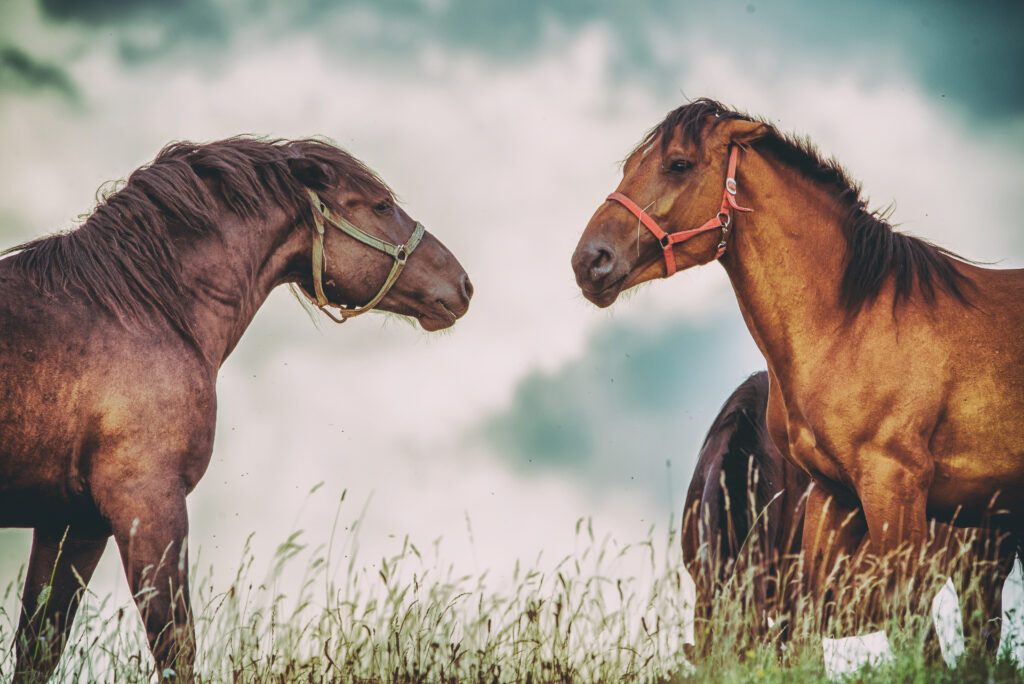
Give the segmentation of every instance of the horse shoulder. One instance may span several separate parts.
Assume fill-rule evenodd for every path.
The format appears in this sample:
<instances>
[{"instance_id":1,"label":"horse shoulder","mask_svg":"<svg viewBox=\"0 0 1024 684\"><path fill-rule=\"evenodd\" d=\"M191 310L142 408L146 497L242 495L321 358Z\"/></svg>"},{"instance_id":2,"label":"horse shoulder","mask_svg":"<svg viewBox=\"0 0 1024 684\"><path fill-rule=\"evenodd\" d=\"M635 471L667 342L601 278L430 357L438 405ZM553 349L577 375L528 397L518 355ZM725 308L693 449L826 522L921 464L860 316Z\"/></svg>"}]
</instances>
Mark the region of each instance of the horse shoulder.
<instances>
[{"instance_id":1,"label":"horse shoulder","mask_svg":"<svg viewBox=\"0 0 1024 684\"><path fill-rule=\"evenodd\" d=\"M895 312L881 300L867 308L855 319L817 346L812 353L802 354L800 362L787 373L783 395L799 401L789 402L787 414L791 430L789 443L804 442L817 448L828 447L841 459L860 443L885 443L904 440L901 435L928 435L933 430L942 410L944 396L953 374L950 351L934 341L935 320L931 313L911 308Z\"/></svg>"},{"instance_id":2,"label":"horse shoulder","mask_svg":"<svg viewBox=\"0 0 1024 684\"><path fill-rule=\"evenodd\" d=\"M215 375L198 355L182 344L170 343L154 347L147 344L132 345L107 358L113 362L103 375L100 391L94 395L90 408L90 438L93 455L90 467L90 487L95 497L102 498L105 491L131 483L141 487L161 486L168 481L181 482L189 492L205 472L212 454L216 413Z\"/></svg>"}]
</instances>

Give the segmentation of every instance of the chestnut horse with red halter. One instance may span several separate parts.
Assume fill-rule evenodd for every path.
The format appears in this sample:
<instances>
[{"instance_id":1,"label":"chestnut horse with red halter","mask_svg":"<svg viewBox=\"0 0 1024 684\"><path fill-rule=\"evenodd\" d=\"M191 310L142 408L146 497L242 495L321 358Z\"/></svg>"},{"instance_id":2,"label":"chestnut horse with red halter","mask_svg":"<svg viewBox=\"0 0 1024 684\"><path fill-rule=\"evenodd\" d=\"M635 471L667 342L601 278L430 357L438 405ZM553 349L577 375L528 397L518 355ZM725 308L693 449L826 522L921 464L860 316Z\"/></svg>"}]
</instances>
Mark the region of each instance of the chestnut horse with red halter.
<instances>
[{"instance_id":1,"label":"chestnut horse with red halter","mask_svg":"<svg viewBox=\"0 0 1024 684\"><path fill-rule=\"evenodd\" d=\"M909 553L923 553L929 538L928 518L1009 532L1010 539L1019 539L1024 514L1024 271L980 268L922 240L894 231L884 218L867 210L857 187L835 162L823 160L808 142L781 135L773 126L703 98L674 110L646 136L625 162L622 183L589 221L571 261L583 295L600 307L610 306L624 289L718 259L729 277L747 326L769 365L770 391L767 417L770 435L785 456L812 476L816 484L807 502L802 548L813 592L824 593L824 579L839 558L851 555L869 530L872 550L881 557L900 559L893 579L914 571ZM649 228L640 234L637 221Z\"/></svg>"},{"instance_id":2,"label":"chestnut horse with red halter","mask_svg":"<svg viewBox=\"0 0 1024 684\"><path fill-rule=\"evenodd\" d=\"M171 667L181 681L193 678L194 634L189 606L186 497L206 471L213 447L218 370L274 287L292 283L321 308L337 307L340 321L375 308L417 318L427 331L449 327L468 310L473 287L453 254L397 205L388 186L362 162L332 145L317 140L265 141L242 137L207 144L177 143L164 148L152 163L133 172L122 189L106 198L79 229L14 247L0 266L0 527L33 527L34 535L16 644L16 680L46 681L56 666L81 596L111 535L116 540L132 592L137 598L159 673Z\"/></svg>"}]
</instances>

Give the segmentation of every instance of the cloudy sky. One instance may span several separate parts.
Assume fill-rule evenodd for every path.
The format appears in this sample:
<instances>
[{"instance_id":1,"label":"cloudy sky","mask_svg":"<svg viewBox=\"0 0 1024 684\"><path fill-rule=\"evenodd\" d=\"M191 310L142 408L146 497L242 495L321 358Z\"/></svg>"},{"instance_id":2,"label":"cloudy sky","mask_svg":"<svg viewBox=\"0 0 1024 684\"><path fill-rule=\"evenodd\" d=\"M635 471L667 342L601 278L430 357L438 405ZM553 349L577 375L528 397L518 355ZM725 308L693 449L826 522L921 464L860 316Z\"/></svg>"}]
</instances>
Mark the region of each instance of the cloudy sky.
<instances>
[{"instance_id":1,"label":"cloudy sky","mask_svg":"<svg viewBox=\"0 0 1024 684\"><path fill-rule=\"evenodd\" d=\"M743 325L723 270L714 265L649 286L604 312L580 297L569 266L569 257L590 214L617 182L619 162L647 128L688 97L711 96L805 134L847 165L877 206L895 202L895 222L970 257L1008 266L1024 266L1024 236L1019 215L1024 149L1024 45L1015 35L1024 21L1021 3L885 2L571 2L447 0L351 2L16 0L0 7L0 246L68 227L93 207L98 186L129 174L171 139L210 140L240 133L290 137L326 135L373 166L398 192L406 208L452 248L472 276L477 292L469 315L449 333L435 336L382 316L316 328L285 290L273 294L221 372L218 435L211 468L190 499L192 545L207 560L230 569L249 531L263 560L293 528L325 541L342 491L353 514L368 503L361 540L367 559L392 550L405 534L425 544L442 537L446 559L468 570L507 573L514 559L566 555L576 518L591 515L597 528L627 541L641 539L653 523L663 531L679 509L703 433L730 390L764 364ZM30 535L0 530L0 590L25 560ZM93 588L126 594L111 546Z\"/></svg>"}]
</instances>

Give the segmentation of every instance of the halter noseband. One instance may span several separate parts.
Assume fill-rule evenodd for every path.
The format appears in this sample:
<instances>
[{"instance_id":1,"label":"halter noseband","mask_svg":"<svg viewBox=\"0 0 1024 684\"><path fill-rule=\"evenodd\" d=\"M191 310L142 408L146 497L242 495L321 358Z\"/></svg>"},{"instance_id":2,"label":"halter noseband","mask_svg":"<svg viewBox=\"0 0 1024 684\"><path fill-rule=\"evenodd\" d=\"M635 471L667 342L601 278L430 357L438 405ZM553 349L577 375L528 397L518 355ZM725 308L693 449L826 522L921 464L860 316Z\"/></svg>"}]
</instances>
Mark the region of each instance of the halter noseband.
<instances>
[{"instance_id":1,"label":"halter noseband","mask_svg":"<svg viewBox=\"0 0 1024 684\"><path fill-rule=\"evenodd\" d=\"M638 205L622 193L614 192L607 197L607 201L615 201L622 205L634 215L654 236L663 248L666 267L666 278L677 272L673 250L675 245L688 240L699 234L716 229L721 229L721 239L718 245L715 259L720 258L726 251L727 239L732 221L731 210L751 213L752 209L742 207L736 203L737 184L735 179L738 160L739 146L731 145L727 174L721 206L718 213L698 228L670 233L666 233L653 218Z\"/></svg>"},{"instance_id":2,"label":"halter noseband","mask_svg":"<svg viewBox=\"0 0 1024 684\"><path fill-rule=\"evenodd\" d=\"M351 318L362 314L375 308L395 284L403 270L408 258L420 243L425 232L424 226L417 222L413 233L405 244L396 245L370 235L342 217L333 215L314 191L307 190L312 206L315 231L312 250L312 275L316 305L330 318L340 324ZM323 290L323 272L326 265L326 257L324 251L324 221L347 235L372 248L391 256L394 260L391 270L377 294L367 303L361 307L339 308L339 318L325 308L330 303Z\"/></svg>"}]
</instances>

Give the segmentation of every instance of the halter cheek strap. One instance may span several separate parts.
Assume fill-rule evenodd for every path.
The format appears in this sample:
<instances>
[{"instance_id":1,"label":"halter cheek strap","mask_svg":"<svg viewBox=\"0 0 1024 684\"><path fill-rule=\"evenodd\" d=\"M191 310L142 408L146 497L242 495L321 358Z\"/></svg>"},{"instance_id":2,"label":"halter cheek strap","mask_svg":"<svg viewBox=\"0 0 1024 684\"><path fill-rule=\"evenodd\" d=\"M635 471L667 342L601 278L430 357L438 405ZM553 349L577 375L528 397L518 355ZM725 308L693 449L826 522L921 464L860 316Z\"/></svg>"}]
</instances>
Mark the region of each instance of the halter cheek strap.
<instances>
[{"instance_id":1,"label":"halter cheek strap","mask_svg":"<svg viewBox=\"0 0 1024 684\"><path fill-rule=\"evenodd\" d=\"M404 268L408 258L412 254L423 238L426 229L417 221L414 231L406 243L398 245L387 242L367 233L342 217L333 214L313 190L307 190L313 209L312 213L315 231L312 248L312 276L316 305L330 318L340 324L351 318L362 314L375 308L396 283ZM377 294L367 303L361 307L339 308L339 315L335 316L326 308L330 303L323 289L323 273L326 267L326 258L324 250L325 221L333 227L364 244L393 258L394 262L388 275Z\"/></svg>"},{"instance_id":2,"label":"halter cheek strap","mask_svg":"<svg viewBox=\"0 0 1024 684\"><path fill-rule=\"evenodd\" d=\"M654 236L662 246L666 268L665 278L676 273L674 246L705 232L713 230L721 230L721 238L717 248L715 259L719 258L726 252L727 240L732 221L732 211L749 212L754 210L739 205L735 197L738 189L736 180L739 146L731 145L727 174L720 208L716 216L710 219L697 228L671 233L664 231L653 218L638 205L621 192L614 192L608 196L607 200L619 203L632 213Z\"/></svg>"}]
</instances>

